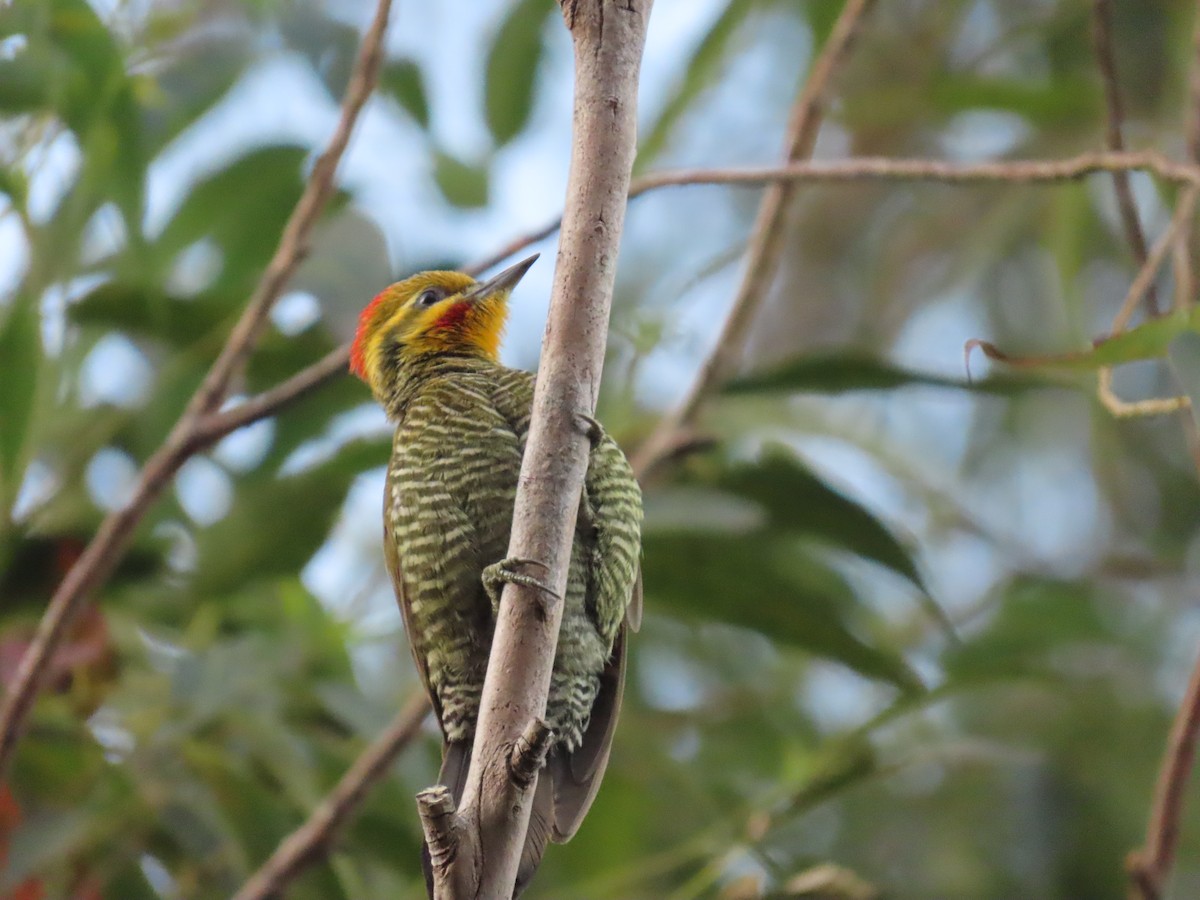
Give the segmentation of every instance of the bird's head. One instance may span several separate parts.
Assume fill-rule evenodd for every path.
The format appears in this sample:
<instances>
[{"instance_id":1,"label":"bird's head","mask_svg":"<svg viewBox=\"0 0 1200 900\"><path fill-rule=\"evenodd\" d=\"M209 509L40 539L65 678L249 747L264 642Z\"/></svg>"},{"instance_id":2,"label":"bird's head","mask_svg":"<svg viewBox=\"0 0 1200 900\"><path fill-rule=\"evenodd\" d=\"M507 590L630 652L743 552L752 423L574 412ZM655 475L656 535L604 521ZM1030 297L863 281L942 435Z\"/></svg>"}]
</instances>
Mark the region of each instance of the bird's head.
<instances>
[{"instance_id":1,"label":"bird's head","mask_svg":"<svg viewBox=\"0 0 1200 900\"><path fill-rule=\"evenodd\" d=\"M535 254L485 282L478 282L464 273L449 271L425 271L391 285L375 297L362 312L351 350L350 370L380 395L388 382L389 367L394 368L409 360L442 354L496 359L507 315L507 301L514 287L539 256Z\"/></svg>"}]
</instances>

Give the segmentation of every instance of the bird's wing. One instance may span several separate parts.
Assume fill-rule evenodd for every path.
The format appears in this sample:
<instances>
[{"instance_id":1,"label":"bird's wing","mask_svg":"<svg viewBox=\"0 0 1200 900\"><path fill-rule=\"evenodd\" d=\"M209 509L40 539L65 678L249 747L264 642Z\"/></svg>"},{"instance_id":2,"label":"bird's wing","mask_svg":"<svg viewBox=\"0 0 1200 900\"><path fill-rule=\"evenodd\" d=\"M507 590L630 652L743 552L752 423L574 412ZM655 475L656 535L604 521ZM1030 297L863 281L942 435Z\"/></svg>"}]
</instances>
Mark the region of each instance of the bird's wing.
<instances>
[{"instance_id":1,"label":"bird's wing","mask_svg":"<svg viewBox=\"0 0 1200 900\"><path fill-rule=\"evenodd\" d=\"M642 623L643 609L643 585L641 567L639 565L632 595L626 611L626 622L629 629L635 633L639 631Z\"/></svg>"},{"instance_id":2,"label":"bird's wing","mask_svg":"<svg viewBox=\"0 0 1200 900\"><path fill-rule=\"evenodd\" d=\"M627 667L627 637L633 623L627 619L619 629L610 660L601 676L599 690L593 706L588 727L579 746L569 755L560 750L552 753L548 762L548 770L541 777L551 776L553 784L553 841L562 842L569 840L579 828L597 794L607 766L621 706ZM641 609L641 576L636 581L629 609Z\"/></svg>"},{"instance_id":3,"label":"bird's wing","mask_svg":"<svg viewBox=\"0 0 1200 900\"><path fill-rule=\"evenodd\" d=\"M607 764L621 704L627 664L627 635L640 626L642 610L642 588L640 566L642 506L640 489L628 461L616 443L604 434L591 451L585 483L587 506L590 510L588 528L594 541L589 566L587 609L596 630L612 647L612 654L600 677L600 686L582 742L571 754L553 753L550 763L555 784L553 840L566 841L575 833L595 797Z\"/></svg>"},{"instance_id":4,"label":"bird's wing","mask_svg":"<svg viewBox=\"0 0 1200 900\"><path fill-rule=\"evenodd\" d=\"M604 434L591 451L585 482L585 494L590 512L590 529L594 543L589 563L588 610L599 633L611 645L623 623L629 621L635 631L640 625L641 614L640 569L642 505L640 487L624 454L612 438Z\"/></svg>"},{"instance_id":5,"label":"bird's wing","mask_svg":"<svg viewBox=\"0 0 1200 900\"><path fill-rule=\"evenodd\" d=\"M406 595L401 561L397 545L390 522L391 518L387 510L391 501L393 485L393 474L389 466L384 494L384 549L386 566L391 577L395 593L402 618L410 651L417 671L435 714L440 728L442 727L442 710L436 692L431 689L426 661L417 651L413 635L413 625L411 620L410 601Z\"/></svg>"}]
</instances>

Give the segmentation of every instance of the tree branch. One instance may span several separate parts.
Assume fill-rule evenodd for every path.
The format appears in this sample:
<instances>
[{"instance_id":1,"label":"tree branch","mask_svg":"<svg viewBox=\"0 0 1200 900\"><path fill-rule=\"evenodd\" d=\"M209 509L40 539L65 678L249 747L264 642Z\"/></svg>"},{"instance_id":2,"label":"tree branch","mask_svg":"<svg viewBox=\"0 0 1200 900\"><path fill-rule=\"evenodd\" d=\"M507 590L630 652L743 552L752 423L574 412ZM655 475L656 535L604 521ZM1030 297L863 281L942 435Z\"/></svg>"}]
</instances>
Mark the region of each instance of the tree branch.
<instances>
[{"instance_id":1,"label":"tree branch","mask_svg":"<svg viewBox=\"0 0 1200 900\"><path fill-rule=\"evenodd\" d=\"M564 0L562 8L575 50L575 94L572 149L565 210L530 429L517 490L509 556L537 560L545 565L550 588L564 597L576 516L587 465L589 441L577 423L579 413L592 413L598 396L617 259L635 149L638 76L651 0ZM536 589L508 583L502 595L465 790L455 819L461 828L454 860L434 871L436 898L484 897L493 900L511 897L529 820L533 790L514 779L510 763L515 745L524 734L527 753L518 750L515 769L521 770L543 742L538 728L529 724L544 716L562 612L562 601Z\"/></svg>"},{"instance_id":2,"label":"tree branch","mask_svg":"<svg viewBox=\"0 0 1200 900\"><path fill-rule=\"evenodd\" d=\"M271 415L347 370L349 350L346 344L330 352L320 360L272 388L226 410L207 414L199 419L194 430L196 449L203 450L234 431Z\"/></svg>"},{"instance_id":3,"label":"tree branch","mask_svg":"<svg viewBox=\"0 0 1200 900\"><path fill-rule=\"evenodd\" d=\"M1157 900L1161 897L1175 857L1185 790L1195 760L1197 739L1200 728L1200 663L1192 671L1185 696L1171 729L1163 762L1156 785L1154 801L1144 847L1131 853L1127 860L1133 896L1139 900Z\"/></svg>"},{"instance_id":4,"label":"tree branch","mask_svg":"<svg viewBox=\"0 0 1200 900\"><path fill-rule=\"evenodd\" d=\"M1200 656L1194 664L1183 701L1173 721L1158 774L1143 847L1127 855L1126 866L1130 881L1130 897L1134 900L1159 900L1167 883L1175 858L1186 789L1195 760L1197 739L1200 734ZM1193 163L1200 163L1200 3L1197 2L1193 25L1193 58L1188 81L1189 94L1185 128L1188 150ZM1200 191L1193 183L1178 201L1177 210L1186 204L1189 208L1186 221L1180 220L1180 232L1190 236L1191 213ZM1200 469L1195 421L1189 414L1182 425L1199 473ZM1188 282L1192 281L1190 248L1184 248ZM1194 298L1187 296L1186 302L1194 302Z\"/></svg>"},{"instance_id":5,"label":"tree branch","mask_svg":"<svg viewBox=\"0 0 1200 900\"><path fill-rule=\"evenodd\" d=\"M105 518L93 539L69 571L51 599L0 706L0 782L4 777L16 746L20 730L33 705L43 673L83 601L104 583L128 548L136 527L185 461L199 449L197 429L204 415L217 408L227 395L231 379L251 351L269 310L304 255L311 230L333 190L332 179L358 116L376 80L391 0L379 0L372 22L364 37L344 99L337 129L311 173L303 193L286 226L277 249L238 322L214 364L164 442L143 466L129 502Z\"/></svg>"},{"instance_id":6,"label":"tree branch","mask_svg":"<svg viewBox=\"0 0 1200 900\"><path fill-rule=\"evenodd\" d=\"M1112 29L1112 0L1094 0L1092 23L1093 48L1104 87L1107 112L1106 142L1110 150L1120 152L1125 149L1123 134L1124 115L1116 67ZM1114 188L1124 229L1136 263L1140 267L1145 266L1148 252L1147 240L1139 218L1132 191L1128 172L1123 170L1112 172ZM1147 315L1158 315L1159 309L1156 288L1151 283L1144 296Z\"/></svg>"},{"instance_id":7,"label":"tree branch","mask_svg":"<svg viewBox=\"0 0 1200 900\"><path fill-rule=\"evenodd\" d=\"M662 459L669 455L680 431L692 422L706 394L727 376L743 351L749 329L772 284L783 249L785 214L796 185L786 180L772 184L762 199L747 250L744 276L722 330L710 354L703 362L689 391L679 406L661 419L652 433L637 451L632 465L640 476L647 474ZM863 17L873 5L873 0L846 0L842 9L794 104L787 132L785 158L790 163L811 158L823 117L826 91L834 73L846 57Z\"/></svg>"},{"instance_id":8,"label":"tree branch","mask_svg":"<svg viewBox=\"0 0 1200 900\"><path fill-rule=\"evenodd\" d=\"M1169 183L1200 186L1200 165L1172 160L1160 152L1151 151L1094 152L1053 160L1021 160L975 163L957 163L918 158L856 157L843 160L800 162L776 166L690 169L648 174L635 180L630 198L666 187L703 184L714 185L762 186L780 182L846 182L876 180L925 181L953 184L1031 184L1070 181L1096 174L1118 171L1146 171Z\"/></svg>"},{"instance_id":9,"label":"tree branch","mask_svg":"<svg viewBox=\"0 0 1200 900\"><path fill-rule=\"evenodd\" d=\"M304 824L283 840L272 855L243 885L232 900L260 900L280 896L284 888L299 875L301 871L327 850L338 830L357 810L372 787L384 777L394 760L415 738L430 709L428 700L423 691L415 694L407 701L390 725L361 753L333 789L312 812Z\"/></svg>"}]
</instances>

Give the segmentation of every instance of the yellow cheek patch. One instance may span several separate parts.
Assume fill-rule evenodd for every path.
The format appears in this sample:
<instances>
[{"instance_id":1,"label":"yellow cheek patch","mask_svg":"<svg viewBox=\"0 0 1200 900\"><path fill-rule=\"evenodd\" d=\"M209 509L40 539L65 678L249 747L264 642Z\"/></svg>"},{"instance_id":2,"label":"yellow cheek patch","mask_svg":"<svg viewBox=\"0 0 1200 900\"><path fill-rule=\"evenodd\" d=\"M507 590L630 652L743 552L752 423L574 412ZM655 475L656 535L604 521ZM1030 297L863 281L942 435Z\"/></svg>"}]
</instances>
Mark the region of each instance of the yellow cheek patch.
<instances>
[{"instance_id":1,"label":"yellow cheek patch","mask_svg":"<svg viewBox=\"0 0 1200 900\"><path fill-rule=\"evenodd\" d=\"M497 296L478 301L457 301L452 298L432 307L412 323L404 340L412 351L420 353L434 353L471 349L491 359L497 359L506 318L506 297Z\"/></svg>"}]
</instances>

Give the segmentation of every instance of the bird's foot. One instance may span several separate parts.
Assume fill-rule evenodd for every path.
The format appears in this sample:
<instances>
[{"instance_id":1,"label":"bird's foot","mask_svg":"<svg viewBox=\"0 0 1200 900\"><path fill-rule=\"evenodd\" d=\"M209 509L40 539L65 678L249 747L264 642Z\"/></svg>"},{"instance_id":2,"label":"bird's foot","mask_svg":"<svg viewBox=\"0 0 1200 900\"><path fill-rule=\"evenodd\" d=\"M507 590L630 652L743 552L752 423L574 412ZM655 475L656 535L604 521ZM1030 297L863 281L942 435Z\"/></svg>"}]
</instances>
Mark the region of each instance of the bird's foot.
<instances>
[{"instance_id":1,"label":"bird's foot","mask_svg":"<svg viewBox=\"0 0 1200 900\"><path fill-rule=\"evenodd\" d=\"M576 423L580 426L581 430L588 439L593 449L597 447L603 439L605 435L603 427L597 419L590 415L578 411L575 415Z\"/></svg>"},{"instance_id":2,"label":"bird's foot","mask_svg":"<svg viewBox=\"0 0 1200 900\"><path fill-rule=\"evenodd\" d=\"M549 569L545 564L537 560L517 557L510 557L488 566L483 570L482 577L483 584L492 604L493 612L498 614L502 590L505 583L515 583L540 590L557 600L561 600L560 595L544 581L519 571L520 567L530 566L537 567L548 573Z\"/></svg>"}]
</instances>

